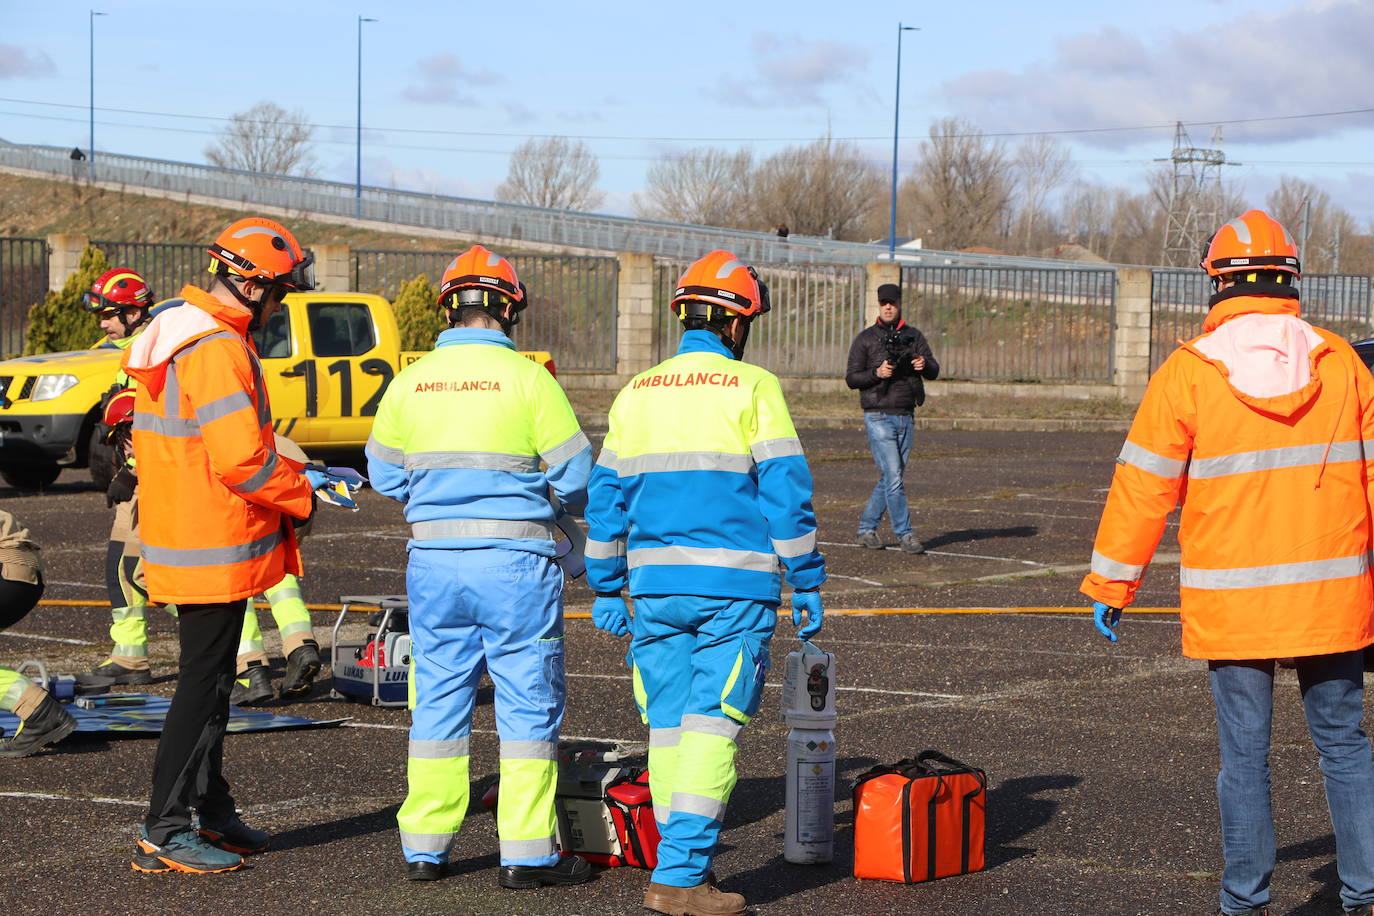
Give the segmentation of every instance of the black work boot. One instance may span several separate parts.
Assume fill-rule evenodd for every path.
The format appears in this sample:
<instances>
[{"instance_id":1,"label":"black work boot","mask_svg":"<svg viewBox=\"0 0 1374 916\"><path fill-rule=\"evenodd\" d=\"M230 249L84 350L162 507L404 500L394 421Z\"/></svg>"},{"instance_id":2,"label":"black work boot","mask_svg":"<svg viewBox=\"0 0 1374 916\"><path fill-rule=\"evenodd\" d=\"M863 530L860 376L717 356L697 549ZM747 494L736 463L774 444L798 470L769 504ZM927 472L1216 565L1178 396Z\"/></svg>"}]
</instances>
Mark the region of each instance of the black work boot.
<instances>
[{"instance_id":1,"label":"black work boot","mask_svg":"<svg viewBox=\"0 0 1374 916\"><path fill-rule=\"evenodd\" d=\"M245 673L236 679L230 698L231 705L246 707L261 705L275 697L275 691L272 686L267 668L261 665L249 667Z\"/></svg>"},{"instance_id":2,"label":"black work boot","mask_svg":"<svg viewBox=\"0 0 1374 916\"><path fill-rule=\"evenodd\" d=\"M89 671L76 674L75 679L79 687L88 690L103 689L118 685L146 685L154 682L149 668L129 668L113 660L108 660Z\"/></svg>"},{"instance_id":3,"label":"black work boot","mask_svg":"<svg viewBox=\"0 0 1374 916\"><path fill-rule=\"evenodd\" d=\"M591 866L588 861L577 856L565 856L552 866L501 866L498 877L498 882L501 887L509 889L534 889L542 886L579 884L588 881L592 876Z\"/></svg>"},{"instance_id":4,"label":"black work boot","mask_svg":"<svg viewBox=\"0 0 1374 916\"><path fill-rule=\"evenodd\" d=\"M50 695L46 695L34 711L22 721L20 727L13 738L0 739L0 758L18 758L32 755L46 745L58 743L76 728L76 721L66 709Z\"/></svg>"},{"instance_id":5,"label":"black work boot","mask_svg":"<svg viewBox=\"0 0 1374 916\"><path fill-rule=\"evenodd\" d=\"M287 658L287 663L280 689L283 700L298 698L308 694L321 667L321 659L317 643L307 641L292 651Z\"/></svg>"}]
</instances>

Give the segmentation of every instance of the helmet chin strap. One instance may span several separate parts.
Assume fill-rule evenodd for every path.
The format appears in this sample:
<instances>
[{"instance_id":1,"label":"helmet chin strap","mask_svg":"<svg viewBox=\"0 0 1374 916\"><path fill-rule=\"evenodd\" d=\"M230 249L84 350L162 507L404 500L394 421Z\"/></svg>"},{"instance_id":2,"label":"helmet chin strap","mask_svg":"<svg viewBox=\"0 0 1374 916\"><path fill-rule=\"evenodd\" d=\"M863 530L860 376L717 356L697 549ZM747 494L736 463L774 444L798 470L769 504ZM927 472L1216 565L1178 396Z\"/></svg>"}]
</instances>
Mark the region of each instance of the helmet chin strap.
<instances>
[{"instance_id":1,"label":"helmet chin strap","mask_svg":"<svg viewBox=\"0 0 1374 916\"><path fill-rule=\"evenodd\" d=\"M247 297L240 292L237 284L233 283L232 276L226 271L217 274L233 296L238 302L250 311L251 316L248 328L249 333L258 331L261 326L261 313L264 302L260 299L255 301ZM259 284L259 288L264 290L264 298L267 289Z\"/></svg>"}]
</instances>

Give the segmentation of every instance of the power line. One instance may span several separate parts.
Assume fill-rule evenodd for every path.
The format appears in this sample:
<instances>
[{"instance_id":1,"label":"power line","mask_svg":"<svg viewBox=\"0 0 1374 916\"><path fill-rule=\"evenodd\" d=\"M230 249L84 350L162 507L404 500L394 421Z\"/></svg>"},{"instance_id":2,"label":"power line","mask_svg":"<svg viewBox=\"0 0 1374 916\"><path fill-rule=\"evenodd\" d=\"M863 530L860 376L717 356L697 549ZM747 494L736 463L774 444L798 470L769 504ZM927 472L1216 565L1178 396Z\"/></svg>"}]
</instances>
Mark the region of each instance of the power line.
<instances>
[{"instance_id":1,"label":"power line","mask_svg":"<svg viewBox=\"0 0 1374 916\"><path fill-rule=\"evenodd\" d=\"M1196 120L1155 124L1104 127L992 131L967 134L943 134L942 138L959 139L975 137L1021 137L1087 134L1174 129L1177 123L1189 126L1236 125L1348 116L1374 113L1374 107L1343 110L1220 120ZM619 135L581 135L457 130L399 127L368 127L375 132L457 136L515 138L537 138L566 137L570 139L608 141L679 142L811 142L816 137L666 137ZM241 118L188 114L147 110L102 107L96 110L108 113L177 118L225 123L235 121L260 124L277 122ZM88 106L23 99L0 97L1 102L85 110ZM353 125L300 122L300 126L325 130L354 129ZM831 138L837 140L860 141L887 141L887 136L849 136Z\"/></svg>"}]
</instances>

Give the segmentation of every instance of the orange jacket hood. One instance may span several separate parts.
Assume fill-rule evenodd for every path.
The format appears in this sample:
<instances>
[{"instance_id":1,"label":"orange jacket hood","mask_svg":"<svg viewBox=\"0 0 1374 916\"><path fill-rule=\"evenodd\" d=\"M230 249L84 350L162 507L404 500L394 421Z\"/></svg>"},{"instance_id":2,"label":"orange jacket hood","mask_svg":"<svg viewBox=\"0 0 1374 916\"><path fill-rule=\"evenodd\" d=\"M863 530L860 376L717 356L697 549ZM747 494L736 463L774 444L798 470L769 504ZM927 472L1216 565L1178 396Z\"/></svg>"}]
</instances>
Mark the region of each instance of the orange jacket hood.
<instances>
[{"instance_id":1,"label":"orange jacket hood","mask_svg":"<svg viewBox=\"0 0 1374 916\"><path fill-rule=\"evenodd\" d=\"M167 366L172 357L184 347L212 333L228 331L246 338L252 315L247 309L236 304L222 302L219 298L194 286L186 285L181 290L180 297L188 307L167 308L159 312L126 350L121 363L123 370L156 397L162 390Z\"/></svg>"},{"instance_id":2,"label":"orange jacket hood","mask_svg":"<svg viewBox=\"0 0 1374 916\"><path fill-rule=\"evenodd\" d=\"M1232 394L1252 409L1272 417L1293 417L1315 400L1322 389L1316 362L1333 352L1330 345L1315 328L1299 317L1299 300L1261 296L1236 296L1215 304L1204 322L1202 335L1180 346L1214 367L1225 380Z\"/></svg>"}]
</instances>

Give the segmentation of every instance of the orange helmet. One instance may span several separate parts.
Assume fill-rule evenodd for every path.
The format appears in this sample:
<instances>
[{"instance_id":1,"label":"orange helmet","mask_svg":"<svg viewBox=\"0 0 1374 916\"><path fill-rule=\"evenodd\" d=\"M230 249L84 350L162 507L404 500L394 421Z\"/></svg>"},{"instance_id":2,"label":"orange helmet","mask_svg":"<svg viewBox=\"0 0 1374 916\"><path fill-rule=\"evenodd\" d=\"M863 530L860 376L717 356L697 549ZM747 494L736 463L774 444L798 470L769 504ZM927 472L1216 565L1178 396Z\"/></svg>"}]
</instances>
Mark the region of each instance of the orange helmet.
<instances>
[{"instance_id":1,"label":"orange helmet","mask_svg":"<svg viewBox=\"0 0 1374 916\"><path fill-rule=\"evenodd\" d=\"M513 266L507 259L490 251L481 245L476 245L454 258L444 271L437 301L439 307L445 307L446 300L461 290L472 290L472 294L461 297L448 306L467 305L479 306L498 305L504 306L507 300L517 304L517 310L525 307L526 291ZM497 293L501 298L494 301L489 293Z\"/></svg>"},{"instance_id":2,"label":"orange helmet","mask_svg":"<svg viewBox=\"0 0 1374 916\"><path fill-rule=\"evenodd\" d=\"M1224 224L1210 239L1199 265L1215 280L1227 274L1274 271L1291 274L1291 279L1301 278L1301 268L1295 243L1285 228L1262 210L1252 209Z\"/></svg>"},{"instance_id":3,"label":"orange helmet","mask_svg":"<svg viewBox=\"0 0 1374 916\"><path fill-rule=\"evenodd\" d=\"M756 271L725 250L715 250L693 263L680 278L669 308L681 315L680 305L691 300L719 306L741 317L752 318L769 310L770 305L767 287L759 281Z\"/></svg>"},{"instance_id":4,"label":"orange helmet","mask_svg":"<svg viewBox=\"0 0 1374 916\"><path fill-rule=\"evenodd\" d=\"M150 288L142 276L133 270L118 268L104 272L83 296L83 306L88 311L97 313L115 309L138 308L148 308L153 298Z\"/></svg>"},{"instance_id":5,"label":"orange helmet","mask_svg":"<svg viewBox=\"0 0 1374 916\"><path fill-rule=\"evenodd\" d=\"M208 250L213 259L210 272L222 274L228 272L262 283L282 286L293 291L308 291L314 289L314 268L313 255L303 249L290 231L275 221L260 217L239 219L223 230Z\"/></svg>"}]
</instances>

